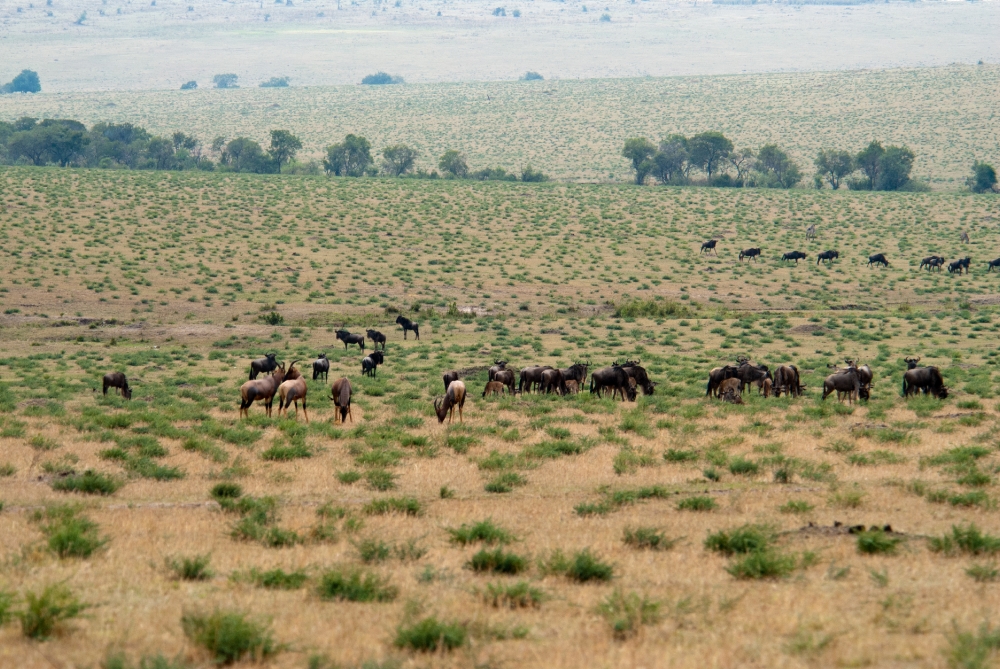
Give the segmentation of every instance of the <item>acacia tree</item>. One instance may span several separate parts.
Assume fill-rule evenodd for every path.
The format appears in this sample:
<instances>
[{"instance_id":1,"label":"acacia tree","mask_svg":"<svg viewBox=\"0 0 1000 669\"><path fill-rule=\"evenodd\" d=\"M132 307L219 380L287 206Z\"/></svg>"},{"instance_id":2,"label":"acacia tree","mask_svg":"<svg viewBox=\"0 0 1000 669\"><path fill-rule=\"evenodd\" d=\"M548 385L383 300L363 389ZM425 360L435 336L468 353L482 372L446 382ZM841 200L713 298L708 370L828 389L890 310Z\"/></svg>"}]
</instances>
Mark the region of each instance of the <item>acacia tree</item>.
<instances>
[{"instance_id":1,"label":"acacia tree","mask_svg":"<svg viewBox=\"0 0 1000 669\"><path fill-rule=\"evenodd\" d=\"M875 190L879 174L881 157L886 153L880 142L873 140L866 148L859 152L855 158L855 164L865 175L867 179L867 190Z\"/></svg>"},{"instance_id":2,"label":"acacia tree","mask_svg":"<svg viewBox=\"0 0 1000 669\"><path fill-rule=\"evenodd\" d=\"M280 172L282 165L294 159L296 152L302 148L302 144L299 138L285 130L272 130L270 133L271 140L269 150L270 155L277 163L278 172Z\"/></svg>"},{"instance_id":3,"label":"acacia tree","mask_svg":"<svg viewBox=\"0 0 1000 669\"><path fill-rule=\"evenodd\" d=\"M450 173L454 178L464 178L468 173L468 167L465 156L456 150L448 150L443 154L439 160L438 166L442 171Z\"/></svg>"},{"instance_id":4,"label":"acacia tree","mask_svg":"<svg viewBox=\"0 0 1000 669\"><path fill-rule=\"evenodd\" d=\"M884 191L896 191L908 185L910 181L910 175L915 157L914 153L906 147L888 146L878 161L878 173L874 189Z\"/></svg>"},{"instance_id":5,"label":"acacia tree","mask_svg":"<svg viewBox=\"0 0 1000 669\"><path fill-rule=\"evenodd\" d=\"M818 154L814 162L820 177L828 182L833 190L837 190L844 178L856 170L854 159L849 152L823 149Z\"/></svg>"},{"instance_id":6,"label":"acacia tree","mask_svg":"<svg viewBox=\"0 0 1000 669\"><path fill-rule=\"evenodd\" d=\"M748 175L751 169L754 165L754 161L756 157L754 151L749 148L745 148L738 151L732 151L728 157L729 163L737 170L737 180L742 186L746 185Z\"/></svg>"},{"instance_id":7,"label":"acacia tree","mask_svg":"<svg viewBox=\"0 0 1000 669\"><path fill-rule=\"evenodd\" d=\"M348 176L361 177L373 160L370 151L371 146L366 138L351 134L347 134L343 143L327 146L327 156L323 162L325 171L338 176Z\"/></svg>"},{"instance_id":8,"label":"acacia tree","mask_svg":"<svg viewBox=\"0 0 1000 669\"><path fill-rule=\"evenodd\" d=\"M802 174L798 167L790 158L787 153L774 144L768 144L761 147L757 156L756 167L765 177L761 185L772 187L791 188L801 180Z\"/></svg>"},{"instance_id":9,"label":"acacia tree","mask_svg":"<svg viewBox=\"0 0 1000 669\"><path fill-rule=\"evenodd\" d=\"M656 146L652 144L649 140L644 138L631 138L626 141L621 155L631 162L631 166L635 174L635 184L642 185L649 174L653 171L654 167L651 159L656 152Z\"/></svg>"},{"instance_id":10,"label":"acacia tree","mask_svg":"<svg viewBox=\"0 0 1000 669\"><path fill-rule=\"evenodd\" d=\"M727 158L733 150L733 143L720 132L710 131L693 136L689 142L690 162L695 166L705 171L710 181L713 174L718 168L719 164Z\"/></svg>"},{"instance_id":11,"label":"acacia tree","mask_svg":"<svg viewBox=\"0 0 1000 669\"><path fill-rule=\"evenodd\" d=\"M416 150L402 144L386 147L382 153L384 159L383 166L384 172L393 176L399 177L409 172L413 169L416 159L419 154Z\"/></svg>"},{"instance_id":12,"label":"acacia tree","mask_svg":"<svg viewBox=\"0 0 1000 669\"><path fill-rule=\"evenodd\" d=\"M997 191L998 180L996 170L989 164L977 161L973 166L973 175L967 180L967 184L971 191L975 193L985 193Z\"/></svg>"},{"instance_id":13,"label":"acacia tree","mask_svg":"<svg viewBox=\"0 0 1000 669\"><path fill-rule=\"evenodd\" d=\"M671 135L665 140L661 142L659 148L652 157L652 174L661 184L678 183L683 181L687 175L688 167L688 160L687 139L682 135Z\"/></svg>"}]
</instances>

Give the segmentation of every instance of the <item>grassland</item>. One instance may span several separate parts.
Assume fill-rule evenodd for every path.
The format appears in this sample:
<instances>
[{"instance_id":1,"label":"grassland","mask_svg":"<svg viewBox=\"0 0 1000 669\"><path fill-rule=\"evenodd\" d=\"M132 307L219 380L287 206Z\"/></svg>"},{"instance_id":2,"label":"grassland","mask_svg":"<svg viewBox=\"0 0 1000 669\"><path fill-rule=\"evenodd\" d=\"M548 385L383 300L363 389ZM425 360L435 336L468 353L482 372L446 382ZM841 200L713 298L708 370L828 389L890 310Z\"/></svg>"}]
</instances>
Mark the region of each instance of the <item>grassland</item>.
<instances>
[{"instance_id":1,"label":"grassland","mask_svg":"<svg viewBox=\"0 0 1000 669\"><path fill-rule=\"evenodd\" d=\"M319 158L325 146L352 132L368 137L376 150L401 141L420 150L419 167L436 170L438 157L449 148L465 152L473 169L499 165L515 171L529 164L560 181L630 181L628 163L619 156L625 138L644 135L655 141L677 131L689 135L709 129L722 130L739 148L773 142L787 149L809 176L820 147L857 151L875 137L887 144L906 144L918 155L912 175L942 190L960 190L975 160L1000 161L1000 135L992 119L1000 85L1000 67L989 65L929 69L727 76L390 86L376 87L349 86L276 89L63 93L0 97L0 118L13 120L21 116L71 118L90 124L102 121L133 122L161 135L181 129L209 145L214 137L249 136L265 143L270 129L287 128L304 140L303 158Z\"/></svg>"},{"instance_id":2,"label":"grassland","mask_svg":"<svg viewBox=\"0 0 1000 669\"><path fill-rule=\"evenodd\" d=\"M0 628L0 664L93 666L119 651L131 662L153 653L205 665L210 655L195 642L236 610L271 625L268 667L347 666L394 660L405 666L943 666L994 647L979 624L996 621L995 538L964 533L971 522L991 536L996 529L1000 420L996 399L997 275L985 273L985 260L1000 255L999 199L973 195L731 191L572 184L489 184L9 168L0 173L0 302L0 502L0 589L22 597L61 582L88 607L44 643L24 636L16 619ZM658 386L655 394L628 405L584 395L480 399L486 365L503 356L515 366L589 359L598 367L625 356L640 357ZM330 355L332 379L348 374L355 386L354 423L334 425L324 382L309 382L311 422L265 418L255 405L250 421L238 421L236 398L250 359L272 349L285 361ZM742 354L771 365L788 360L804 371L807 396L766 400L749 393L742 408L704 399L705 372ZM850 355L875 370L873 399L856 408L817 398L826 365ZM343 325L389 333L387 360L375 379L360 378L359 351L340 348L331 330ZM898 397L904 356L939 366L953 394L945 401ZM471 392L463 423L440 427L430 408L448 369L463 369ZM921 256L974 257L971 275L918 271ZM100 376L114 368L127 372L135 392L131 402L100 394ZM422 339L403 341L394 324L396 309L420 322ZM893 533L846 534L834 524L892 525ZM870 271L862 263L871 252L886 252L892 267ZM738 263L737 248L762 245L760 264ZM831 247L842 254L830 267L815 265L815 253ZM796 267L777 259L795 247L811 255ZM719 257L698 254L701 240L719 237ZM429 656L417 649L432 643L456 646ZM615 316L623 306L655 317ZM63 492L75 485L108 495Z\"/></svg>"}]
</instances>

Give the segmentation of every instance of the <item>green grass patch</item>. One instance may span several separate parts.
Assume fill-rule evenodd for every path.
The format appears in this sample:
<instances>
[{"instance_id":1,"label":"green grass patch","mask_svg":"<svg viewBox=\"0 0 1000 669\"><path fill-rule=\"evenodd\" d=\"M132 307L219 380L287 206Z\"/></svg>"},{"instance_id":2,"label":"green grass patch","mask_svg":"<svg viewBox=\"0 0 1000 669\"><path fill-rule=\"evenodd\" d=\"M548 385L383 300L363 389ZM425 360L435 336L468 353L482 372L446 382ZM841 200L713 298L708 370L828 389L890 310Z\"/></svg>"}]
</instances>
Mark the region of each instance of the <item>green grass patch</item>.
<instances>
[{"instance_id":1,"label":"green grass patch","mask_svg":"<svg viewBox=\"0 0 1000 669\"><path fill-rule=\"evenodd\" d=\"M329 570L321 576L317 589L317 593L322 600L339 600L357 602L388 602L394 600L398 594L398 589L389 584L387 580L374 573L355 568L342 567Z\"/></svg>"},{"instance_id":2,"label":"green grass patch","mask_svg":"<svg viewBox=\"0 0 1000 669\"><path fill-rule=\"evenodd\" d=\"M218 610L209 614L193 613L185 613L182 617L181 622L184 633L192 642L208 651L215 663L227 665L244 660L259 661L265 660L278 652L279 646L274 641L269 625L244 613Z\"/></svg>"}]
</instances>

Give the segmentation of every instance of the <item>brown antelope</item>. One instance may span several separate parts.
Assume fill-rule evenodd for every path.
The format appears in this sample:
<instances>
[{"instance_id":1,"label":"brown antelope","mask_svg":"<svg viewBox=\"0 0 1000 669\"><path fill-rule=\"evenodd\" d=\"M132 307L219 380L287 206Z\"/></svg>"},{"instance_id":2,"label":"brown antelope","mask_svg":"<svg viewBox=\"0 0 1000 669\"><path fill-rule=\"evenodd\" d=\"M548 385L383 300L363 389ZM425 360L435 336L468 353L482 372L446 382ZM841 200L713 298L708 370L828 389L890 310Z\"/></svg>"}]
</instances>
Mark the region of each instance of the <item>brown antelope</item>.
<instances>
[{"instance_id":1,"label":"brown antelope","mask_svg":"<svg viewBox=\"0 0 1000 669\"><path fill-rule=\"evenodd\" d=\"M458 406L460 417L460 422L463 422L462 410L466 396L466 388L464 383L459 380L451 382L444 396L434 399L434 408L440 423L444 422L445 417L449 417L449 425L452 421L455 406Z\"/></svg>"},{"instance_id":2,"label":"brown antelope","mask_svg":"<svg viewBox=\"0 0 1000 669\"><path fill-rule=\"evenodd\" d=\"M245 414L249 419L249 409L254 402L260 400L264 401L267 416L271 417L273 397L278 388L285 379L285 368L283 362L269 376L245 382L240 388L241 399L240 412L241 418Z\"/></svg>"},{"instance_id":3,"label":"brown antelope","mask_svg":"<svg viewBox=\"0 0 1000 669\"><path fill-rule=\"evenodd\" d=\"M352 388L348 379L345 377L337 380L333 383L331 395L329 399L333 401L336 408L339 412L340 416L340 422L343 424L348 416L353 424L353 417L351 411L351 404ZM337 415L335 412L335 422L336 424Z\"/></svg>"},{"instance_id":4,"label":"brown antelope","mask_svg":"<svg viewBox=\"0 0 1000 669\"><path fill-rule=\"evenodd\" d=\"M772 383L771 379L764 379L760 391L765 398L770 398L772 391Z\"/></svg>"},{"instance_id":5,"label":"brown antelope","mask_svg":"<svg viewBox=\"0 0 1000 669\"><path fill-rule=\"evenodd\" d=\"M107 396L107 391L109 387L114 387L123 398L130 400L132 396L132 390L129 386L125 374L121 372L111 372L104 375L103 380L103 394Z\"/></svg>"},{"instance_id":6,"label":"brown antelope","mask_svg":"<svg viewBox=\"0 0 1000 669\"><path fill-rule=\"evenodd\" d=\"M565 381L565 386L568 394L575 394L579 393L580 388L578 380L573 379L569 379Z\"/></svg>"},{"instance_id":7,"label":"brown antelope","mask_svg":"<svg viewBox=\"0 0 1000 669\"><path fill-rule=\"evenodd\" d=\"M738 395L742 395L742 384L739 378L735 378L726 379L721 382L718 388L718 396L721 398L723 394L733 391Z\"/></svg>"},{"instance_id":8,"label":"brown antelope","mask_svg":"<svg viewBox=\"0 0 1000 669\"><path fill-rule=\"evenodd\" d=\"M287 410L294 402L296 409L296 417L297 419L298 401L302 399L303 411L307 424L309 421L307 411L307 404L306 400L307 386L305 379L299 374L293 378L283 381L278 388L279 402L279 419L283 410L287 419ZM291 377L295 362L294 360L289 366L289 371L285 378Z\"/></svg>"},{"instance_id":9,"label":"brown antelope","mask_svg":"<svg viewBox=\"0 0 1000 669\"><path fill-rule=\"evenodd\" d=\"M490 381L485 386L482 397L484 397L488 394L495 395L502 395L506 392L506 387L503 383L496 381Z\"/></svg>"}]
</instances>

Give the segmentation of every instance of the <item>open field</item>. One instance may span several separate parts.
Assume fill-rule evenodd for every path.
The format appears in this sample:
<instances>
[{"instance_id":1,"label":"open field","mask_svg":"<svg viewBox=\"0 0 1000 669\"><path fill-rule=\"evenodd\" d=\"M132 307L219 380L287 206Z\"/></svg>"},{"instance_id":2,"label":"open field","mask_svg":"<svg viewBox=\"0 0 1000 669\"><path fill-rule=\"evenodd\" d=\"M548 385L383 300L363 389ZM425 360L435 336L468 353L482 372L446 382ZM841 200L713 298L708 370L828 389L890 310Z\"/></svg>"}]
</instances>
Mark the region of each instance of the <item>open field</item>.
<instances>
[{"instance_id":1,"label":"open field","mask_svg":"<svg viewBox=\"0 0 1000 669\"><path fill-rule=\"evenodd\" d=\"M390 86L135 92L71 93L0 96L0 118L12 120L21 116L71 118L90 124L102 121L136 123L159 135L179 130L198 136L207 147L218 134L228 139L243 135L264 142L272 128L288 129L306 144L300 158L319 158L324 148L350 132L368 137L376 151L401 141L419 150L418 166L436 170L439 155L454 148L465 152L473 169L499 165L516 171L530 164L556 179L578 181L628 181L632 178L619 152L627 137L646 136L655 141L677 131L689 135L709 129L722 130L740 148L774 142L788 150L810 179L816 153L821 147L857 151L875 137L887 144L907 144L917 155L912 176L929 181L935 189L960 190L975 160L997 161L1000 156L1000 131L992 120L1000 86L1000 66L929 69L702 77Z\"/></svg>"},{"instance_id":2,"label":"open field","mask_svg":"<svg viewBox=\"0 0 1000 669\"><path fill-rule=\"evenodd\" d=\"M7 168L0 172L0 474L0 589L23 595L61 581L91 607L44 643L26 639L17 619L0 627L0 667L96 666L111 653L162 654L207 667L210 657L181 629L183 615L233 609L269 620L280 649L266 667L355 666L372 659L408 667L871 666L939 667L988 647L958 636L994 619L1000 600L993 568L1000 541L934 543L956 525L997 533L998 413L996 272L986 273L985 261L1000 255L1000 198L971 195L684 189L574 184L516 184ZM655 394L624 404L588 394L481 399L486 367L501 356L515 367L589 360L593 368L637 356L658 384ZM353 424L333 425L327 383L309 381L309 422L264 417L258 404L241 423L236 401L250 361L271 349L287 362L329 354L332 380L347 374L354 385ZM791 361L803 371L805 397L765 399L748 390L742 407L703 398L707 371L739 355L772 365ZM818 399L826 365L849 356L872 365L875 375L872 400L854 407ZM774 578L747 578L741 560L704 546L710 534L758 523ZM397 628L431 616L461 624L469 639L450 653L428 654L396 647ZM51 538L67 502L108 541L86 558L56 556ZM940 367L951 393L946 401L898 396L904 356ZM354 332L377 326L390 338L376 379L361 378L359 350L342 348L332 331L344 324ZM470 394L462 422L440 427L430 405L449 369L463 369ZM339 600L330 573L362 569L385 579L367 603ZM88 469L122 485L107 496L56 491ZM488 518L510 535L489 546L449 531ZM648 598L647 615L598 612L619 591ZM920 258L972 256L970 274L920 271ZM181 581L167 562L209 554L210 577ZM130 402L100 394L101 375L124 370L135 392ZM279 569L304 575L283 589L261 587L249 571ZM487 595L491 585L522 582L523 608ZM421 340L402 340L395 310L420 322ZM895 533L851 535L831 525L891 525ZM602 563L568 568L557 560L587 549ZM209 494L221 482L241 485L241 502ZM762 246L761 263L739 263L738 248ZM892 267L869 270L863 262L875 251L887 254ZM501 574L474 570L499 547ZM829 266L816 266L816 253L829 248L842 255ZM799 266L777 259L792 248L810 254ZM699 254L700 242L720 238L718 257Z\"/></svg>"}]
</instances>

